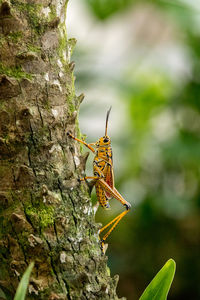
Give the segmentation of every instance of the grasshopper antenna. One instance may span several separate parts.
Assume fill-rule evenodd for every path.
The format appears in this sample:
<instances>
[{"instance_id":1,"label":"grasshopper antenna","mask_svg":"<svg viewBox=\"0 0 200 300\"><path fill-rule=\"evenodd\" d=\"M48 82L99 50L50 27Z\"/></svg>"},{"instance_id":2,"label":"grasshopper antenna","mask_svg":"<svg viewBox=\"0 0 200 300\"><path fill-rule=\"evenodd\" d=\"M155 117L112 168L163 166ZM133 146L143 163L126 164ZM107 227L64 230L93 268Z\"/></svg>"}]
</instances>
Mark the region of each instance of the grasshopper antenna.
<instances>
[{"instance_id":1,"label":"grasshopper antenna","mask_svg":"<svg viewBox=\"0 0 200 300\"><path fill-rule=\"evenodd\" d=\"M112 106L111 106L107 112L106 119L106 123L105 132L105 136L107 136L107 132L108 122L109 116Z\"/></svg>"}]
</instances>

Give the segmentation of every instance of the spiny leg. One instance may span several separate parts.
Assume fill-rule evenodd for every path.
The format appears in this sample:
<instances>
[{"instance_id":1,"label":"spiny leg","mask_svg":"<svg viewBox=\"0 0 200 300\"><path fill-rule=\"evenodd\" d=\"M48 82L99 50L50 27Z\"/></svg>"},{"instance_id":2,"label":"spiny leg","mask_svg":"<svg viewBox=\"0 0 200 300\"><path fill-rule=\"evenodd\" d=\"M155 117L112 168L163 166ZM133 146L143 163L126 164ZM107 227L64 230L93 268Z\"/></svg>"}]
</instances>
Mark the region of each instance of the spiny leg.
<instances>
[{"instance_id":1,"label":"spiny leg","mask_svg":"<svg viewBox=\"0 0 200 300\"><path fill-rule=\"evenodd\" d=\"M125 206L127 210L130 210L131 206L131 204L125 200L122 196L117 190L116 188L112 189L104 180L105 179L100 178L99 177L98 182L101 184L102 188L111 194L113 198L114 198L119 201Z\"/></svg>"},{"instance_id":2,"label":"spiny leg","mask_svg":"<svg viewBox=\"0 0 200 300\"><path fill-rule=\"evenodd\" d=\"M110 234L114 229L120 221L129 211L130 210L127 210L121 213L110 222L102 228L100 229L100 233L102 232L108 227L113 224L113 225L107 232L103 237L101 241L102 246L103 246L105 241L108 237Z\"/></svg>"},{"instance_id":3,"label":"spiny leg","mask_svg":"<svg viewBox=\"0 0 200 300\"><path fill-rule=\"evenodd\" d=\"M107 239L110 234L120 221L129 211L131 207L130 203L127 202L116 189L117 188L112 189L103 179L99 179L98 181L101 185L103 189L110 193L114 198L118 200L126 207L126 211L125 211L121 213L110 222L106 225L100 230L100 233L104 231L105 229L113 224L113 225L103 237L101 242L102 248L103 248L105 240Z\"/></svg>"},{"instance_id":4,"label":"spiny leg","mask_svg":"<svg viewBox=\"0 0 200 300\"><path fill-rule=\"evenodd\" d=\"M72 136L70 132L67 132L67 135L71 138L83 144L88 148L89 148L94 154L95 150L92 146L91 148L91 145L95 145L95 143L88 144L85 142L77 138L76 139L73 135Z\"/></svg>"},{"instance_id":5,"label":"spiny leg","mask_svg":"<svg viewBox=\"0 0 200 300\"><path fill-rule=\"evenodd\" d=\"M110 222L106 225L100 230L100 234L102 232L108 227L113 224L113 225L103 237L101 241L102 248L103 248L105 240L107 239L110 234L120 221L129 211L131 207L130 203L127 202L117 190L116 188L112 189L104 180L98 176L87 176L89 177L85 177L81 180L90 179L92 179L98 181L102 188L103 189L111 194L114 198L118 200L126 207L126 211L125 211L121 213Z\"/></svg>"},{"instance_id":6,"label":"spiny leg","mask_svg":"<svg viewBox=\"0 0 200 300\"><path fill-rule=\"evenodd\" d=\"M97 176L86 176L84 177L79 179L79 181L84 181L88 179L98 180L100 178Z\"/></svg>"},{"instance_id":7,"label":"spiny leg","mask_svg":"<svg viewBox=\"0 0 200 300\"><path fill-rule=\"evenodd\" d=\"M106 225L100 229L99 233L101 234L104 230L114 223L118 221L118 220L121 216L121 214L125 214L123 213L128 211L125 211L121 213Z\"/></svg>"}]
</instances>

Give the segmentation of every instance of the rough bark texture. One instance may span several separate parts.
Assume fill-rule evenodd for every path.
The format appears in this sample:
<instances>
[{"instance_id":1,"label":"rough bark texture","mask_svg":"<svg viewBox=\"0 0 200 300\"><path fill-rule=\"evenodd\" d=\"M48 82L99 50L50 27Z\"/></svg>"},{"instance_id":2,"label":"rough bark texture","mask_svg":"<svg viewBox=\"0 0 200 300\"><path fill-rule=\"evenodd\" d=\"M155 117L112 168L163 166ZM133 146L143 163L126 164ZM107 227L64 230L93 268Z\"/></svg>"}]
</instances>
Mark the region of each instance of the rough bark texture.
<instances>
[{"instance_id":1,"label":"rough bark texture","mask_svg":"<svg viewBox=\"0 0 200 300\"><path fill-rule=\"evenodd\" d=\"M77 112L83 95L77 97L74 90L73 63L70 63L70 55L74 45L74 40L67 40L65 24L65 17L67 1L61 0L23 0L19 1L11 0L4 1L0 0L0 286L9 299L12 299L22 274L31 260L36 263L31 277L27 299L118 299L116 293L117 277L111 279L106 262L106 257L101 253L98 236L98 226L95 222L87 185L78 183L77 179L84 171L86 156L81 156L78 143L67 139L66 133L69 129L77 136L79 132L77 118Z\"/></svg>"}]
</instances>

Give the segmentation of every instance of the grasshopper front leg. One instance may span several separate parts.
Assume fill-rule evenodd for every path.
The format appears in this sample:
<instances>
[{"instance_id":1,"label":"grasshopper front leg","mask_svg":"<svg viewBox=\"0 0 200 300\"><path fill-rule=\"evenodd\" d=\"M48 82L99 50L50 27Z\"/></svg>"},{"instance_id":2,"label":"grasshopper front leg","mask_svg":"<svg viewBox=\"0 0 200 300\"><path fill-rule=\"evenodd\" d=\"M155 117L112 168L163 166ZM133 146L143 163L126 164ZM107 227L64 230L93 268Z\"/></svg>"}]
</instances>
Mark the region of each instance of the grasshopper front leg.
<instances>
[{"instance_id":1,"label":"grasshopper front leg","mask_svg":"<svg viewBox=\"0 0 200 300\"><path fill-rule=\"evenodd\" d=\"M67 132L67 135L71 138L83 144L88 148L89 148L94 154L95 150L91 145L95 145L95 143L92 143L88 144L85 142L75 137L69 132Z\"/></svg>"}]
</instances>

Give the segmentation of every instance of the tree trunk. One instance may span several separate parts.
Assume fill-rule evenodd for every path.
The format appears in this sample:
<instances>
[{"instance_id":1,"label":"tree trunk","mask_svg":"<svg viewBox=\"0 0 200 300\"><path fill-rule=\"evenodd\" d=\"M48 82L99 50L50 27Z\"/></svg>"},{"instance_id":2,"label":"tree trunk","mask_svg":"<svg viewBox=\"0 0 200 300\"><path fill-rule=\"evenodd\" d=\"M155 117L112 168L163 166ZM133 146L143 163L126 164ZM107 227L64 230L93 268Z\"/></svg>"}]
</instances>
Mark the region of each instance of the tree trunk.
<instances>
[{"instance_id":1,"label":"tree trunk","mask_svg":"<svg viewBox=\"0 0 200 300\"><path fill-rule=\"evenodd\" d=\"M35 262L29 286L27 299L118 299L116 294L117 276L111 279L106 262L107 258L101 252L98 235L99 225L95 224L88 188L85 183L79 183L77 178L83 174L87 157L80 154L79 144L67 138L66 132L70 130L77 136L79 132L77 117L77 112L83 96L76 97L74 89L74 80L73 73L74 63L70 63L70 55L75 43L74 39L67 40L65 22L67 1L61 0L24 0L18 1L14 0L0 1L0 285L8 299L12 299L24 271L31 261Z\"/></svg>"}]
</instances>

